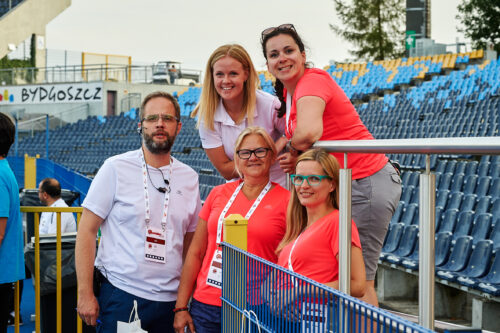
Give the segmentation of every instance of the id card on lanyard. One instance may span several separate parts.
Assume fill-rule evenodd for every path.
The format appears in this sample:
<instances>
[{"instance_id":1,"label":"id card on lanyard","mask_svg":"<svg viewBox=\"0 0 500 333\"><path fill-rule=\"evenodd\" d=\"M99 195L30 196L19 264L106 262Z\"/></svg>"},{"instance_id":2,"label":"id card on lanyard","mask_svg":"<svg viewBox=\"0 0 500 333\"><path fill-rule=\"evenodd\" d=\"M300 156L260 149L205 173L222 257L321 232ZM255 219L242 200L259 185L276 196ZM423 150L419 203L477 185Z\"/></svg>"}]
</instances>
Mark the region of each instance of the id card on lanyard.
<instances>
[{"instance_id":1,"label":"id card on lanyard","mask_svg":"<svg viewBox=\"0 0 500 333\"><path fill-rule=\"evenodd\" d=\"M328 309L327 304L317 302L305 301L301 301L301 307L302 331L314 332L316 333L327 332L328 314ZM294 242L289 254L288 263L288 269L293 272L294 272L292 264L292 254L295 247L302 233L301 232ZM295 286L295 279L291 277L292 282L292 286L296 287Z\"/></svg>"},{"instance_id":2,"label":"id card on lanyard","mask_svg":"<svg viewBox=\"0 0 500 333\"><path fill-rule=\"evenodd\" d=\"M163 210L161 220L161 228L155 227L151 225L148 185L147 167L143 153L141 149L142 170L145 210L145 221L146 227L144 256L146 261L165 264L166 262L166 250L167 246L166 241L166 228L168 211L170 188L170 184L164 195L164 199ZM173 159L170 160L169 176L170 182L172 179Z\"/></svg>"},{"instance_id":3,"label":"id card on lanyard","mask_svg":"<svg viewBox=\"0 0 500 333\"><path fill-rule=\"evenodd\" d=\"M240 191L244 183L243 182L237 187L219 216L217 227L216 246L210 266L206 281L207 285L222 289L222 251L219 245L221 241L222 237L222 228L224 219L229 209L233 203L236 197ZM245 216L248 221L255 210L271 187L271 182L268 183L261 192Z\"/></svg>"}]
</instances>

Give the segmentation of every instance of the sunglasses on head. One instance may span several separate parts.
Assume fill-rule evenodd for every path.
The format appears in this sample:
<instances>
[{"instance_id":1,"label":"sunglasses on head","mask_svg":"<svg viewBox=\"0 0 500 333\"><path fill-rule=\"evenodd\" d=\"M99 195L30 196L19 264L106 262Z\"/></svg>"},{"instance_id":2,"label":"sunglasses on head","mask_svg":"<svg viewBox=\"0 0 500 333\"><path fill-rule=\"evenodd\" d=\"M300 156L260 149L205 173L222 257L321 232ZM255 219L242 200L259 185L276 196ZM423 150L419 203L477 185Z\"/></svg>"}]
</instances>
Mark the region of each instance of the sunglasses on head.
<instances>
[{"instance_id":1,"label":"sunglasses on head","mask_svg":"<svg viewBox=\"0 0 500 333\"><path fill-rule=\"evenodd\" d=\"M283 24L276 27L269 27L262 31L261 36L261 38L262 42L265 38L267 36L275 32L275 31L284 30L291 30L295 31L295 26L294 28L293 24Z\"/></svg>"}]
</instances>

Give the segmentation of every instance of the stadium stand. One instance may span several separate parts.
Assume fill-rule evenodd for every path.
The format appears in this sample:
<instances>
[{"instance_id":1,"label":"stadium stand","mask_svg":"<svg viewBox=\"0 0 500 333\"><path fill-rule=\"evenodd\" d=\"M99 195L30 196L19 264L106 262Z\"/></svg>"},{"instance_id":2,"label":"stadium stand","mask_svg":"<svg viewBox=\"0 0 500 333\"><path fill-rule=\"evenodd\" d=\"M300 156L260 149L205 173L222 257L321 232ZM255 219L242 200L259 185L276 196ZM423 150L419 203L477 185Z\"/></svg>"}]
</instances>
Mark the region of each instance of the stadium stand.
<instances>
[{"instance_id":1,"label":"stadium stand","mask_svg":"<svg viewBox=\"0 0 500 333\"><path fill-rule=\"evenodd\" d=\"M13 9L19 4L25 0L10 0L12 1L0 1L0 17L1 17L9 12L9 11Z\"/></svg>"},{"instance_id":2,"label":"stadium stand","mask_svg":"<svg viewBox=\"0 0 500 333\"><path fill-rule=\"evenodd\" d=\"M499 136L500 98L500 64L499 60L483 61L483 50L466 53L353 64L339 64L325 68L354 102L362 120L377 139L492 136ZM431 167L436 176L436 265L438 269L437 281L447 283L446 276L454 272L464 272L474 283L465 279L452 279L462 288L469 288L491 295L500 295L500 283L498 275L500 234L500 156L432 155ZM50 159L89 176L94 174L107 157L139 147L139 137L136 132L137 110L133 109L123 115L106 117L92 117L49 131ZM420 171L425 168L425 155L392 154L389 158L399 161L402 167L403 193L390 227L380 259L382 263L404 270L418 270L419 178ZM202 150L194 119L188 117L198 102L201 91L201 87L190 87L176 94L181 108L183 128L173 148L173 155L194 168L200 175L200 192L203 200L213 187L224 182ZM19 141L19 153L33 155L45 152L45 133L40 133ZM488 260L482 261L482 270L468 270L472 252L478 257L479 247L489 243L491 239L494 245ZM272 78L268 72L258 72L262 90L273 93Z\"/></svg>"}]
</instances>

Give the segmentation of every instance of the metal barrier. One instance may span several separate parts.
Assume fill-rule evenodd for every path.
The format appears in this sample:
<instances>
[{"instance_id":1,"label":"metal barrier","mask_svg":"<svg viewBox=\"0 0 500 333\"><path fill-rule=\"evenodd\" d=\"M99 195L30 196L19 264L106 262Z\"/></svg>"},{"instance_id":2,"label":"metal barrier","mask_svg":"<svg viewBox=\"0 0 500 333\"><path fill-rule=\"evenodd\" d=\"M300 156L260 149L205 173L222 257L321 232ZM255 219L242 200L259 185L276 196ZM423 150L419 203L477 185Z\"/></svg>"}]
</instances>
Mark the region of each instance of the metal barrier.
<instances>
[{"instance_id":1,"label":"metal barrier","mask_svg":"<svg viewBox=\"0 0 500 333\"><path fill-rule=\"evenodd\" d=\"M33 207L25 206L20 209L22 213L35 213L34 218L34 233L35 269L33 273L35 284L35 333L41 333L40 320L40 302L41 298L40 291L40 243L39 226L40 214L43 212L53 212L57 213L56 254L56 319L56 333L62 333L62 281L61 276L62 272L61 257L62 246L61 229L61 213L76 213L77 217L76 221L78 226L83 208L79 207L69 207L65 208L59 207ZM77 316L77 320L76 325L78 333L81 333L82 329L82 324L81 319ZM19 303L17 301L16 306L16 318L18 318ZM18 321L16 324L16 333L18 332Z\"/></svg>"},{"instance_id":2,"label":"metal barrier","mask_svg":"<svg viewBox=\"0 0 500 333\"><path fill-rule=\"evenodd\" d=\"M420 250L419 263L420 270L419 279L419 324L430 329L434 329L434 278L435 272L434 261L435 251L434 247L435 219L435 197L436 191L435 176L430 169L430 154L500 154L500 137L457 137L453 138L409 139L365 140L349 141L345 140L333 141L318 141L314 146L333 152L344 152L345 168L340 170L340 198L339 263L342 268L349 265L350 246L348 242L342 242L343 239L351 239L350 231L347 226L351 226L350 220L351 203L350 188L351 181L350 169L347 169L347 153L351 152L364 153L409 153L426 154L426 169L420 176L420 194L419 219L420 229L419 246ZM349 293L348 282L350 278L349 270L342 269L339 273L340 290Z\"/></svg>"},{"instance_id":3,"label":"metal barrier","mask_svg":"<svg viewBox=\"0 0 500 333\"><path fill-rule=\"evenodd\" d=\"M242 250L228 243L223 243L222 332L224 332L369 332L432 332L432 331L395 315L314 281Z\"/></svg>"}]
</instances>

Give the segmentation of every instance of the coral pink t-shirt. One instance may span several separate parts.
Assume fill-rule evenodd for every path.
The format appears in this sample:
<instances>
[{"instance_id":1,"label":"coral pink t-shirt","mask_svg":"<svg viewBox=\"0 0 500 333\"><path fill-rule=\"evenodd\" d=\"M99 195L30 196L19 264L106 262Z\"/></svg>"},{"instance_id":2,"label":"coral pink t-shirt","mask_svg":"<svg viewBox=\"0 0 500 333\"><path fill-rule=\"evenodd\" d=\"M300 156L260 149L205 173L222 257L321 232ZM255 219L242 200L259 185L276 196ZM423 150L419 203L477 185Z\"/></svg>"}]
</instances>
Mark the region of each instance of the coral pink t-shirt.
<instances>
[{"instance_id":1,"label":"coral pink t-shirt","mask_svg":"<svg viewBox=\"0 0 500 333\"><path fill-rule=\"evenodd\" d=\"M323 133L320 140L373 140L374 138L362 122L356 110L348 98L343 91L327 72L316 68L305 69L304 74L298 82L292 97L292 103L288 122L286 125L286 135L289 140L292 137L297 124L297 111L296 106L297 102L301 97L308 96L315 96L323 99L326 104L323 116ZM370 176L382 169L389 160L384 154L372 154L348 153L348 168L352 169L352 179L358 179ZM342 168L344 165L344 153L332 153L337 158Z\"/></svg>"},{"instance_id":2,"label":"coral pink t-shirt","mask_svg":"<svg viewBox=\"0 0 500 333\"><path fill-rule=\"evenodd\" d=\"M286 230L286 213L290 192L276 183L271 183L274 185L264 197L248 221L247 238L247 251L276 264L277 258L275 251ZM197 282L193 297L200 302L211 305L221 306L221 289L206 284L208 272L216 248L217 226L219 217L231 196L242 181L240 180L216 186L210 193L205 202L199 215L201 219L207 221L208 237L207 248L201 268L197 278ZM225 215L238 214L245 216L253 204L255 200L248 200L241 190Z\"/></svg>"},{"instance_id":3,"label":"coral pink t-shirt","mask_svg":"<svg viewBox=\"0 0 500 333\"><path fill-rule=\"evenodd\" d=\"M334 211L317 221L308 228L304 230L297 241L292 253L291 258L292 267L294 272L305 276L320 283L326 283L338 280L339 264L337 258L339 251L339 210ZM294 242L294 240L282 249L278 259L278 265L289 269L289 258ZM351 233L352 241L352 245L361 248L361 245L357 228L353 220Z\"/></svg>"}]
</instances>

